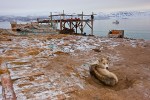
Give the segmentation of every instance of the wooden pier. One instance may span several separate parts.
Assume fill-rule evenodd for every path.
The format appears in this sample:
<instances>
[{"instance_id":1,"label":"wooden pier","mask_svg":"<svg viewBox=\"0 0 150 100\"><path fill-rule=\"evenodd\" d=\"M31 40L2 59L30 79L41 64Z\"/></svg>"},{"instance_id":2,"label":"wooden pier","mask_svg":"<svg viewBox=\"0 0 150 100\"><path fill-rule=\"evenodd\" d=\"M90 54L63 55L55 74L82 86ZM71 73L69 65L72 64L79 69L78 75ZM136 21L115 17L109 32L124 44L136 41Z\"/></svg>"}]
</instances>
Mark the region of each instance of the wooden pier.
<instances>
[{"instance_id":1,"label":"wooden pier","mask_svg":"<svg viewBox=\"0 0 150 100\"><path fill-rule=\"evenodd\" d=\"M42 19L38 18L37 21L37 22L42 24L43 23L49 23L51 27L53 27L55 29L57 28L53 26L60 25L58 30L61 32L67 32L64 30L72 30L72 32L84 34L87 34L84 32L85 26L87 26L91 29L91 33L89 33L89 35L93 35L93 26L94 16L93 12L91 15L84 15L82 11L82 14L70 15L64 14L64 10L62 14L53 15L51 11L50 15L48 19ZM79 31L81 32L78 32Z\"/></svg>"}]
</instances>

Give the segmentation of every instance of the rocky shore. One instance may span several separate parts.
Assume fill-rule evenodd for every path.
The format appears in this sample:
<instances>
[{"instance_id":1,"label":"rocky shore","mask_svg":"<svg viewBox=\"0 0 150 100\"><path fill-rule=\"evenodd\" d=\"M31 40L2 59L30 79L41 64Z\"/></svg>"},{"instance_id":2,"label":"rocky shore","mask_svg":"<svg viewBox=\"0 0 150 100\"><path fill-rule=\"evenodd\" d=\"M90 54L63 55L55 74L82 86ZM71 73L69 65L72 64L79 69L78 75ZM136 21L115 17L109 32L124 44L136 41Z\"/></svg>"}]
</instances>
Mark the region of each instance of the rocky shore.
<instances>
[{"instance_id":1,"label":"rocky shore","mask_svg":"<svg viewBox=\"0 0 150 100\"><path fill-rule=\"evenodd\" d=\"M26 35L21 35L13 32L9 30L0 30L0 63L6 62L13 84L14 90L16 94L18 100L65 100L63 99L72 100L149 100L150 98L150 41L132 39L116 38L105 38L93 36L80 36L61 34L52 34L34 35L30 34ZM89 64L102 56L108 56L110 60L110 66L109 70L114 73L118 76L119 82L116 86L112 87L106 86L100 83L98 83L93 79L91 77L89 71ZM0 85L0 100L2 97L2 85Z\"/></svg>"}]
</instances>

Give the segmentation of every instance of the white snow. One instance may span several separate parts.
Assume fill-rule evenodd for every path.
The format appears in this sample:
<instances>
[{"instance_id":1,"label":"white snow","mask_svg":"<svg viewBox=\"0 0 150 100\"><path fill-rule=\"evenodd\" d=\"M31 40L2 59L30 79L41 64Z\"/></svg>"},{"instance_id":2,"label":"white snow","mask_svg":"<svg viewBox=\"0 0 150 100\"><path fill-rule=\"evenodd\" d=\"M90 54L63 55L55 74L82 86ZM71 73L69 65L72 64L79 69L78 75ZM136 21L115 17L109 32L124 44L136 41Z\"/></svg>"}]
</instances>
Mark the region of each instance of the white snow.
<instances>
[{"instance_id":1,"label":"white snow","mask_svg":"<svg viewBox=\"0 0 150 100\"><path fill-rule=\"evenodd\" d=\"M120 45L122 41L120 42L113 40L115 39L101 38L90 37L74 36L68 36L67 38L57 39L52 39L44 41L42 41L39 39L25 39L27 38L22 39L18 38L14 39L12 43L2 44L0 44L1 46L6 48L7 46L7 50L12 50L9 48L15 47L19 47L19 49L17 53L22 53L26 52L23 50L30 48L39 48L43 49L40 53L34 56L28 55L30 56L21 56L14 53L9 56L13 56L18 58L8 62L8 67L10 71L12 80L15 80L14 84L14 88L18 99L21 100L40 100L49 98L54 100L57 99L58 94L59 95L63 95L64 97L68 97L70 96L66 93L69 91L75 91L75 89L85 89L85 83L84 79L89 76L89 64L84 64L80 66L76 66L73 72L68 72L70 76L68 76L62 73L50 71L46 73L46 71L42 68L50 63L48 63L49 57L52 59L57 56L49 56L52 55L58 51L64 52L72 54L75 54L75 51L78 50L82 52L87 52L97 47L104 48L103 45L105 44L109 45L110 48L115 48L115 47ZM112 62L121 60L120 55L118 54L114 55L108 54L108 55L112 61ZM133 46L131 47L136 47L137 45L135 40L130 41L122 40L127 44ZM22 65L16 65L11 62L28 62ZM1 54L4 49L0 49L0 54ZM28 90L27 92L23 93L24 90ZM7 55L4 52L3 56ZM36 73L38 74L36 75L32 75ZM0 85L0 89L3 88ZM0 95L2 91L0 90ZM73 89L71 90L68 89ZM1 94L0 97L1 99Z\"/></svg>"}]
</instances>

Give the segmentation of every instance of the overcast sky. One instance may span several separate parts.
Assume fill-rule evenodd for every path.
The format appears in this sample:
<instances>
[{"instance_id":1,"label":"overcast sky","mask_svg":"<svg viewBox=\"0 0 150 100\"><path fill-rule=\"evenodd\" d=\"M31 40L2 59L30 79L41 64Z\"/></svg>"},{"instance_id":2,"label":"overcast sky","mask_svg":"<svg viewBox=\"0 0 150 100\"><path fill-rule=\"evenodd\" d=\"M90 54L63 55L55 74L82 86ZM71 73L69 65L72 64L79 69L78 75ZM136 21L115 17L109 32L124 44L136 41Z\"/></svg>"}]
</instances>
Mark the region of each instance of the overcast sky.
<instances>
[{"instance_id":1,"label":"overcast sky","mask_svg":"<svg viewBox=\"0 0 150 100\"><path fill-rule=\"evenodd\" d=\"M82 11L87 14L91 14L92 12L96 13L101 12L119 11L132 10L145 10L150 9L150 0L0 0L0 15L27 15L31 14L33 15L48 14L51 12L62 12L62 10L65 10L66 13L81 13Z\"/></svg>"}]
</instances>

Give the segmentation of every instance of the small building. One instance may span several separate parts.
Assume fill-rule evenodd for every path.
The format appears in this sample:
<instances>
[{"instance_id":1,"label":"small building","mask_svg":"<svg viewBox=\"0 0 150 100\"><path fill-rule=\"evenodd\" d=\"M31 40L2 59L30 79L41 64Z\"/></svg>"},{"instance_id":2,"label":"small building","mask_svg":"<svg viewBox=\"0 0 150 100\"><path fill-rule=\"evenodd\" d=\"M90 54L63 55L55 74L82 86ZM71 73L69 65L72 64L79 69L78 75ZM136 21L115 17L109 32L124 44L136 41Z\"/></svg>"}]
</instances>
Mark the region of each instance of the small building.
<instances>
[{"instance_id":1,"label":"small building","mask_svg":"<svg viewBox=\"0 0 150 100\"><path fill-rule=\"evenodd\" d=\"M111 38L123 38L124 36L124 30L111 30L110 32L109 30L108 37Z\"/></svg>"}]
</instances>

